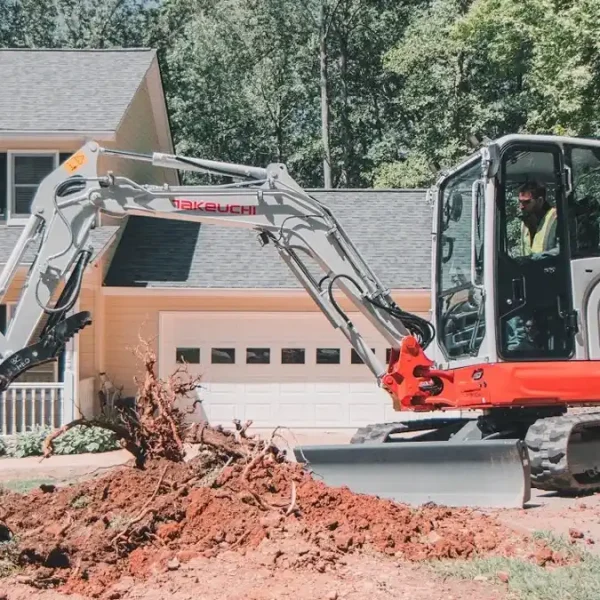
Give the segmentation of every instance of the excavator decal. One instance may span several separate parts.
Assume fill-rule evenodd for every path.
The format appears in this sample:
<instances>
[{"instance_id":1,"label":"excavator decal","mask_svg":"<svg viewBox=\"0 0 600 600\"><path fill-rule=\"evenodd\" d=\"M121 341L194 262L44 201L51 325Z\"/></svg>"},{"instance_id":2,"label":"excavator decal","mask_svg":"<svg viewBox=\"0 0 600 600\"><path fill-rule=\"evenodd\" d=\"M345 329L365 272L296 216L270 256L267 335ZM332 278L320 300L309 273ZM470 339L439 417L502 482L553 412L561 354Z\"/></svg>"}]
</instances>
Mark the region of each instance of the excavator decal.
<instances>
[{"instance_id":1,"label":"excavator decal","mask_svg":"<svg viewBox=\"0 0 600 600\"><path fill-rule=\"evenodd\" d=\"M173 201L173 206L178 209L183 210L194 210L202 212L214 212L238 215L256 215L256 206L244 206L237 204L223 204L212 202L206 202L180 198L175 198Z\"/></svg>"},{"instance_id":2,"label":"excavator decal","mask_svg":"<svg viewBox=\"0 0 600 600\"><path fill-rule=\"evenodd\" d=\"M82 152L77 152L68 158L64 163L64 167L67 172L72 175L75 172L87 162L86 154Z\"/></svg>"}]
</instances>

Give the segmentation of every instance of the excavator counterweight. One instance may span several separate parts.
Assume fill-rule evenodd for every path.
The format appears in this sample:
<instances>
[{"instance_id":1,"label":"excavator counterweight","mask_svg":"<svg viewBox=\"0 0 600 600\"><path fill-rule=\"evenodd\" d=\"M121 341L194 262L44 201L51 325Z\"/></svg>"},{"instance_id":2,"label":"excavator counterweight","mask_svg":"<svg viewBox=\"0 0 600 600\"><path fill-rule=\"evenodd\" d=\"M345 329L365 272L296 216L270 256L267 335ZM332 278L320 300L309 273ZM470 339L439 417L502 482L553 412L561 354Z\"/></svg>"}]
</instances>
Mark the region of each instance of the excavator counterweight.
<instances>
[{"instance_id":1,"label":"excavator counterweight","mask_svg":"<svg viewBox=\"0 0 600 600\"><path fill-rule=\"evenodd\" d=\"M532 487L564 493L583 493L600 490L600 413L575 413L576 409L600 404L600 194L600 141L577 137L510 135L491 142L441 176L428 194L433 204L431 320L402 310L327 205L300 188L281 163L263 168L159 153L149 155L103 148L89 141L42 181L33 200L30 217L0 276L0 295L4 295L30 243L40 246L5 334L0 334L0 389L6 389L20 374L39 363L55 359L66 342L91 322L92 314L72 313L92 254L87 241L100 213L116 216L137 215L247 228L256 232L258 243L277 252L330 323L343 334L399 414L428 413L420 418L361 427L347 446L297 446L294 457L330 483L411 503L431 502L461 506L522 506L529 500ZM221 185L146 185L112 172L98 173L98 157L106 153L164 168L212 173L226 180ZM342 293L392 348L386 365L381 362L338 300ZM448 411L460 411L461 417L449 417ZM37 335L42 317L48 320ZM63 283L57 302L52 300Z\"/></svg>"}]
</instances>

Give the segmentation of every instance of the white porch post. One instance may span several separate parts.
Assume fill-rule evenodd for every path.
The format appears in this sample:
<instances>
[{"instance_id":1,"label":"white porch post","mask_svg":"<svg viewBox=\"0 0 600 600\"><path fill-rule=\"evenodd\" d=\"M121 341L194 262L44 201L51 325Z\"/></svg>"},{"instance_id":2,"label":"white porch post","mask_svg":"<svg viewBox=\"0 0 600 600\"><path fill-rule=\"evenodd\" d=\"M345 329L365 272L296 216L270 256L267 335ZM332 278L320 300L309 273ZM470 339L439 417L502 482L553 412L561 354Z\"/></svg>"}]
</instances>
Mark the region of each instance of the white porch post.
<instances>
[{"instance_id":1,"label":"white porch post","mask_svg":"<svg viewBox=\"0 0 600 600\"><path fill-rule=\"evenodd\" d=\"M65 357L63 377L64 379L63 398L62 415L62 423L68 423L76 418L76 412L75 407L78 406L78 375L79 371L78 358L78 333L65 345ZM79 311L79 299L72 310L67 313L67 317Z\"/></svg>"}]
</instances>

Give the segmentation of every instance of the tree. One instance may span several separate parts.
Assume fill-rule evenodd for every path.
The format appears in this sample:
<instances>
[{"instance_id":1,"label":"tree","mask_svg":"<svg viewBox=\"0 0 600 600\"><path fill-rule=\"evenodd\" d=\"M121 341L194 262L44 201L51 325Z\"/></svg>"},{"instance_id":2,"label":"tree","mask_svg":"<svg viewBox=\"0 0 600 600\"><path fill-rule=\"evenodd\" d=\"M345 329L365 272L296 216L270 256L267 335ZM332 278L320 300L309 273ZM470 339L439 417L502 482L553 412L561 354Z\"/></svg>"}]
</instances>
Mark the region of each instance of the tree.
<instances>
[{"instance_id":1,"label":"tree","mask_svg":"<svg viewBox=\"0 0 600 600\"><path fill-rule=\"evenodd\" d=\"M433 176L426 177L425 163L446 167L473 150L468 141L470 135L494 137L515 132L597 135L599 127L600 55L600 6L592 0L528 0L524 3L512 0L435 0L431 6L418 12L401 42L386 55L386 68L403 79L401 95L409 116L408 143L411 154L406 162L391 161L380 165L376 176L377 185L400 185L408 183L430 183Z\"/></svg>"},{"instance_id":2,"label":"tree","mask_svg":"<svg viewBox=\"0 0 600 600\"><path fill-rule=\"evenodd\" d=\"M42 0L0 0L0 47L10 48L60 47L62 41L56 37L55 25L58 17L58 11L54 3Z\"/></svg>"}]
</instances>

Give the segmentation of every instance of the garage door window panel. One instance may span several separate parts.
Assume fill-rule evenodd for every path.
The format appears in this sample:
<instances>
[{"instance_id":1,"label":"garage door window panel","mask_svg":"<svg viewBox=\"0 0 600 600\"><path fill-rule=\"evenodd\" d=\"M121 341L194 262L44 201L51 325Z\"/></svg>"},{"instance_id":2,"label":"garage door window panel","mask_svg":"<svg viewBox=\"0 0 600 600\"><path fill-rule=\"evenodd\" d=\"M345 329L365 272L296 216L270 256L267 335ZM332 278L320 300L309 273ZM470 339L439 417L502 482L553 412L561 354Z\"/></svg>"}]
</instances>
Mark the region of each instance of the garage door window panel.
<instances>
[{"instance_id":1,"label":"garage door window panel","mask_svg":"<svg viewBox=\"0 0 600 600\"><path fill-rule=\"evenodd\" d=\"M340 364L340 349L334 348L316 348L316 364Z\"/></svg>"},{"instance_id":2,"label":"garage door window panel","mask_svg":"<svg viewBox=\"0 0 600 600\"><path fill-rule=\"evenodd\" d=\"M211 364L235 364L235 348L211 348Z\"/></svg>"},{"instance_id":3,"label":"garage door window panel","mask_svg":"<svg viewBox=\"0 0 600 600\"><path fill-rule=\"evenodd\" d=\"M358 354L354 348L352 348L351 351L351 364L364 364L364 362ZM375 349L371 348L371 352L375 353Z\"/></svg>"},{"instance_id":4,"label":"garage door window panel","mask_svg":"<svg viewBox=\"0 0 600 600\"><path fill-rule=\"evenodd\" d=\"M186 347L177 347L176 350L176 362L179 363L196 364L200 364L200 348Z\"/></svg>"},{"instance_id":5,"label":"garage door window panel","mask_svg":"<svg viewBox=\"0 0 600 600\"><path fill-rule=\"evenodd\" d=\"M301 348L282 348L281 353L281 364L305 364L305 349Z\"/></svg>"},{"instance_id":6,"label":"garage door window panel","mask_svg":"<svg viewBox=\"0 0 600 600\"><path fill-rule=\"evenodd\" d=\"M246 364L270 364L270 348L246 348Z\"/></svg>"}]
</instances>

